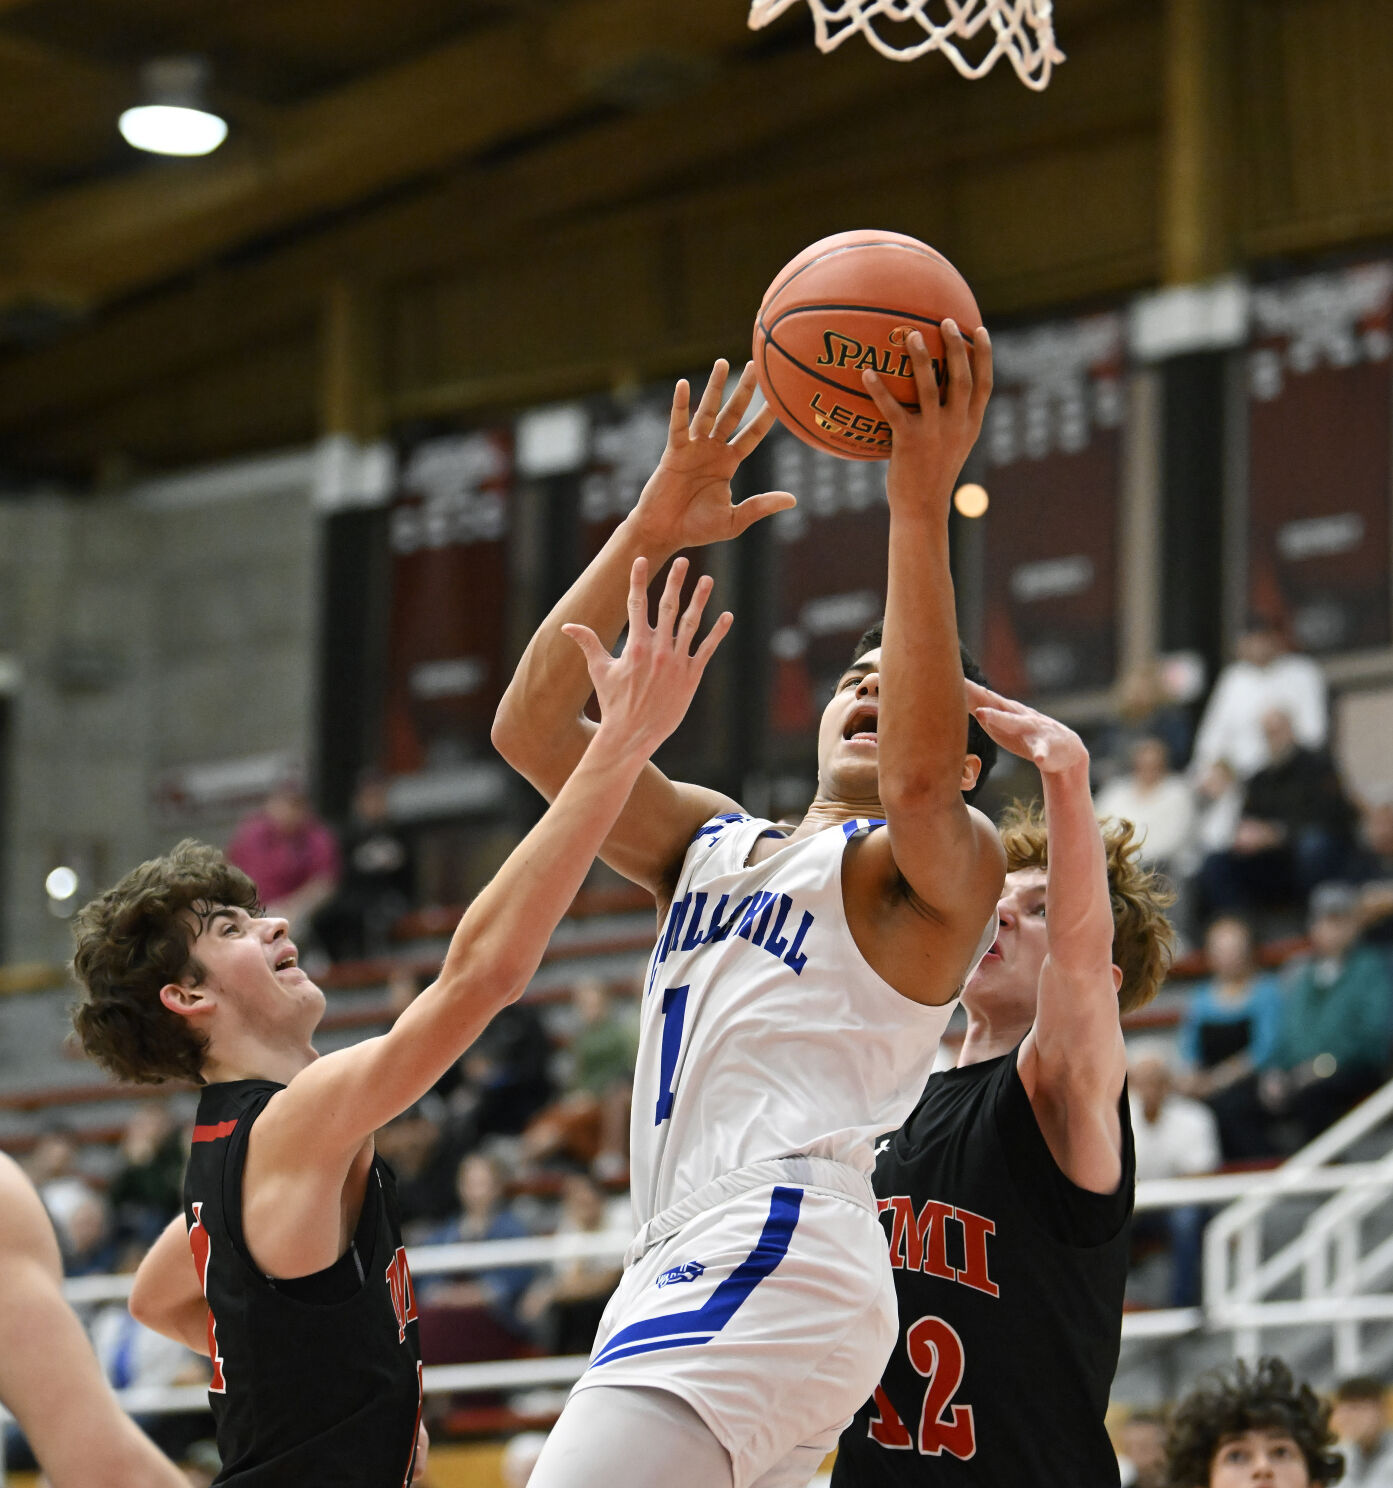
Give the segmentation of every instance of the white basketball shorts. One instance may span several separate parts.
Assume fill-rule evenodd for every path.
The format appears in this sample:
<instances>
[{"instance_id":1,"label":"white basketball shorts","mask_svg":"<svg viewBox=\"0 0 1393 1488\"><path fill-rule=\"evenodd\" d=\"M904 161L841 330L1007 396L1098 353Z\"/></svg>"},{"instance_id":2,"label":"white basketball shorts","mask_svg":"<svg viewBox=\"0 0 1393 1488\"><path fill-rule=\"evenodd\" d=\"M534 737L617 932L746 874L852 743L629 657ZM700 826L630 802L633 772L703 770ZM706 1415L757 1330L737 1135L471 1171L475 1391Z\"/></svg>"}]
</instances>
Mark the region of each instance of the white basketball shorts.
<instances>
[{"instance_id":1,"label":"white basketball shorts","mask_svg":"<svg viewBox=\"0 0 1393 1488\"><path fill-rule=\"evenodd\" d=\"M734 1488L786 1480L779 1467L791 1454L810 1463L801 1481L812 1475L823 1453L833 1450L841 1430L877 1385L898 1333L895 1294L884 1235L873 1208L836 1191L778 1183L743 1192L693 1218L629 1266L603 1317L587 1370L575 1388L635 1386L669 1391L690 1404L730 1454Z\"/></svg>"}]
</instances>

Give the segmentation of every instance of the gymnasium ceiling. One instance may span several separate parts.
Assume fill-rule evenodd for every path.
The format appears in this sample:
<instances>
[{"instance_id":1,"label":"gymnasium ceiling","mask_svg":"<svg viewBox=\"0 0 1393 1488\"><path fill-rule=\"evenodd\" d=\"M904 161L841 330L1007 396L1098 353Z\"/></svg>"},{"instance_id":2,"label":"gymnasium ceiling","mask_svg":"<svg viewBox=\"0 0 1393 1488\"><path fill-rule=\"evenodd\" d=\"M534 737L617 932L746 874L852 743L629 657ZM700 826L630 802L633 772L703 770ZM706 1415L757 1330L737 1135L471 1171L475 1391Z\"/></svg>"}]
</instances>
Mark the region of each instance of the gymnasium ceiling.
<instances>
[{"instance_id":1,"label":"gymnasium ceiling","mask_svg":"<svg viewBox=\"0 0 1393 1488\"><path fill-rule=\"evenodd\" d=\"M1006 163L993 210L1031 190L1031 151L1109 149L1160 124L1164 0L1056 0L1056 22L1069 60L1044 98L1026 92L1004 66L980 85L962 82L939 57L898 68L855 41L820 57L802 5L760 34L745 27L746 0L0 0L0 466L91 472L128 427L138 464L197 459L313 435L322 389L308 394L294 419L284 408L226 427L211 414L146 416L133 400L217 366L223 403L242 397L229 367L281 347L283 384L317 378L325 292L337 284L407 286L472 265L475 285L501 284L540 229L607 219L657 203L698 215L713 189L801 179L806 195L857 180L856 145L886 204L895 201L896 174L914 190L949 161ZM128 149L115 130L118 112L139 99L139 66L153 56L199 53L212 65L211 101L231 124L229 143L208 159L162 162ZM1155 149L1115 171L1142 177L1132 240L1093 253L1106 272L1082 262L997 294L1020 304L1144 283L1159 274L1154 238ZM473 399L485 403L549 390L503 383ZM489 380L486 362L419 373ZM557 391L580 389L590 375L579 352ZM1241 8L1292 11L1297 0L1232 0ZM1337 7L1387 13L1386 0L1328 0ZM390 330L382 361L410 359ZM757 190L729 221L759 213ZM1021 258L1020 228L997 235ZM955 208L966 223L974 210L967 188ZM205 416L206 438L186 432Z\"/></svg>"}]
</instances>

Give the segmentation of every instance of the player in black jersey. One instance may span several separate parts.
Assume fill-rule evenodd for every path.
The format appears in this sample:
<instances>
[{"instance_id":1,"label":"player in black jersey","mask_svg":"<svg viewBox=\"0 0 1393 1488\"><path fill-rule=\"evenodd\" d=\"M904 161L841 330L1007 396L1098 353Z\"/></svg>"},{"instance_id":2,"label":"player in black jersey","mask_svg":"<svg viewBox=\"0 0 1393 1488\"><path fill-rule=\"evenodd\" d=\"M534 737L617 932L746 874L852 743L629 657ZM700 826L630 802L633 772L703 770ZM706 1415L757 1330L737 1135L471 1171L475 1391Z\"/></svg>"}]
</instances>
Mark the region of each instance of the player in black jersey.
<instances>
[{"instance_id":1,"label":"player in black jersey","mask_svg":"<svg viewBox=\"0 0 1393 1488\"><path fill-rule=\"evenodd\" d=\"M969 1023L957 1068L932 1076L910 1120L880 1143L874 1180L896 1280L901 1332L879 1387L842 1435L833 1488L927 1485L965 1488L1116 1488L1119 1469L1102 1422L1118 1354L1134 1176L1132 1140L1125 1093L1126 1055L1118 1016L1154 996L1168 961L1172 935L1163 913L1169 895L1139 864L1130 824L1099 825L1094 816L1085 745L1063 724L969 682L968 706L998 744L1036 763L1043 780L1044 816L1017 810L1001 827L1009 869L999 906L1000 936L963 994Z\"/></svg>"},{"instance_id":2,"label":"player in black jersey","mask_svg":"<svg viewBox=\"0 0 1393 1488\"><path fill-rule=\"evenodd\" d=\"M324 995L300 969L284 920L262 916L252 883L209 848L186 842L167 857L143 865L80 914L75 966L87 992L74 1018L87 1051L124 1079L154 1080L183 1075L203 1084L185 1187L185 1215L171 1224L140 1267L130 1305L140 1321L209 1354L214 1368L210 1391L224 1467L216 1482L246 1488L405 1488L423 1470L420 1361L414 1298L396 1214L392 1174L374 1152L373 1132L422 1096L477 1037L496 1010L520 996L651 753L678 724L731 617L725 613L692 655L709 579L678 618L684 562L673 564L655 630L647 621L647 564L633 565L629 640L617 661L584 626L566 627L586 656L603 716L589 750L551 807L471 906L455 933L439 977L382 1036L319 1058L310 1041L325 1007Z\"/></svg>"}]
</instances>

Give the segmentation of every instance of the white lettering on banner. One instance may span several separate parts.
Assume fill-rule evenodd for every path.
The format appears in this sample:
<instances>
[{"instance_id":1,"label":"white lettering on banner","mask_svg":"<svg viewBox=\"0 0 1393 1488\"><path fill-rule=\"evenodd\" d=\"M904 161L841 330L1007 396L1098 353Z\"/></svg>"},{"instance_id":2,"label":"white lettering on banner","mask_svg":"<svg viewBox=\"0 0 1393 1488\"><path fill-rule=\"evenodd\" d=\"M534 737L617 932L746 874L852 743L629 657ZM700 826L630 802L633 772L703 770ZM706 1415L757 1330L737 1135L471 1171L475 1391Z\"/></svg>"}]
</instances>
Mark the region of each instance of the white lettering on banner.
<instances>
[{"instance_id":1,"label":"white lettering on banner","mask_svg":"<svg viewBox=\"0 0 1393 1488\"><path fill-rule=\"evenodd\" d=\"M669 419L668 410L650 401L636 406L617 422L596 427L593 434L593 457L599 468L588 473L581 482L580 504L582 519L587 522L600 522L610 518L622 518L635 506L644 485L657 466L666 447Z\"/></svg>"},{"instance_id":2,"label":"white lettering on banner","mask_svg":"<svg viewBox=\"0 0 1393 1488\"><path fill-rule=\"evenodd\" d=\"M994 337L995 392L986 417L983 442L989 463L999 466L1024 458L1040 459L1054 452L1076 453L1089 446L1094 430L1119 427L1126 409L1122 377L1124 322L1121 314L1110 313Z\"/></svg>"},{"instance_id":3,"label":"white lettering on banner","mask_svg":"<svg viewBox=\"0 0 1393 1488\"><path fill-rule=\"evenodd\" d=\"M1278 549L1282 557L1292 562L1349 552L1359 547L1365 535L1365 522L1360 514L1352 512L1299 520L1287 523L1278 531L1276 539Z\"/></svg>"},{"instance_id":4,"label":"white lettering on banner","mask_svg":"<svg viewBox=\"0 0 1393 1488\"><path fill-rule=\"evenodd\" d=\"M502 492L488 487L507 478L509 468L508 456L496 440L485 434L469 434L425 441L413 451L402 474L402 490L409 496L419 496L419 503L399 503L392 512L390 529L391 547L400 554L479 542L497 542L507 532L507 508Z\"/></svg>"},{"instance_id":5,"label":"white lettering on banner","mask_svg":"<svg viewBox=\"0 0 1393 1488\"><path fill-rule=\"evenodd\" d=\"M771 519L774 539L787 545L806 537L811 522L847 513L863 512L884 502L884 470L870 462L845 461L815 451L781 428L771 435L775 488L795 492L800 505Z\"/></svg>"},{"instance_id":6,"label":"white lettering on banner","mask_svg":"<svg viewBox=\"0 0 1393 1488\"><path fill-rule=\"evenodd\" d=\"M1393 339L1388 322L1393 308L1393 263L1380 262L1338 271L1306 276L1283 284L1258 288L1253 295L1253 321L1258 336L1285 342L1282 346L1256 348L1249 357L1249 385L1252 398L1268 402L1282 392L1287 374L1301 376L1323 366L1337 369L1388 359L1393 353Z\"/></svg>"},{"instance_id":7,"label":"white lettering on banner","mask_svg":"<svg viewBox=\"0 0 1393 1488\"><path fill-rule=\"evenodd\" d=\"M880 616L882 606L879 598L873 591L863 591L825 596L808 602L802 608L799 618L800 628L806 635L814 637L845 632L862 632Z\"/></svg>"},{"instance_id":8,"label":"white lettering on banner","mask_svg":"<svg viewBox=\"0 0 1393 1488\"><path fill-rule=\"evenodd\" d=\"M424 700L469 696L478 691L488 676L488 665L478 657L465 657L432 661L419 664L412 669L410 675L410 689L413 695Z\"/></svg>"},{"instance_id":9,"label":"white lettering on banner","mask_svg":"<svg viewBox=\"0 0 1393 1488\"><path fill-rule=\"evenodd\" d=\"M1085 555L1072 555L1065 557L1043 560L1018 566L1010 573L1011 596L1021 604L1069 596L1086 591L1093 584L1095 574L1093 561Z\"/></svg>"}]
</instances>

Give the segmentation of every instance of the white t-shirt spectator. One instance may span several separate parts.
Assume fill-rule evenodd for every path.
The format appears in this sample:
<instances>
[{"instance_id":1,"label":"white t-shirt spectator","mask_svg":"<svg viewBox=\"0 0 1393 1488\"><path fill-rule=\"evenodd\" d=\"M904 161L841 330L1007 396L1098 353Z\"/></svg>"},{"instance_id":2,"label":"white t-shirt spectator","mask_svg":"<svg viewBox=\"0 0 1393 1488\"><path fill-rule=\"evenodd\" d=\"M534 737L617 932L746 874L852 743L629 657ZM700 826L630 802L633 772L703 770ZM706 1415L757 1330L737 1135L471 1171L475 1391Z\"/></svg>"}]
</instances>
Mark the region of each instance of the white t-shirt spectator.
<instances>
[{"instance_id":1,"label":"white t-shirt spectator","mask_svg":"<svg viewBox=\"0 0 1393 1488\"><path fill-rule=\"evenodd\" d=\"M1308 749L1324 746L1329 731L1325 680L1319 665L1309 656L1286 652L1262 667L1243 660L1232 661L1220 673L1197 732L1191 766L1196 774L1219 759L1227 759L1239 777L1245 779L1269 763L1269 753L1261 721L1270 710L1281 709L1291 717L1297 742Z\"/></svg>"},{"instance_id":2,"label":"white t-shirt spectator","mask_svg":"<svg viewBox=\"0 0 1393 1488\"><path fill-rule=\"evenodd\" d=\"M1147 862L1174 862L1190 844L1195 826L1195 805L1191 787L1184 777L1172 773L1148 789L1131 774L1124 774L1110 781L1096 796L1095 811L1100 818L1118 817L1131 821L1144 834L1143 855Z\"/></svg>"},{"instance_id":3,"label":"white t-shirt spectator","mask_svg":"<svg viewBox=\"0 0 1393 1488\"><path fill-rule=\"evenodd\" d=\"M1347 1467L1340 1481L1342 1488L1393 1488L1393 1432L1385 1432L1379 1444L1371 1454L1366 1454L1354 1442L1339 1442L1337 1449L1343 1456Z\"/></svg>"},{"instance_id":4,"label":"white t-shirt spectator","mask_svg":"<svg viewBox=\"0 0 1393 1488\"><path fill-rule=\"evenodd\" d=\"M1221 1160L1217 1123L1209 1107L1198 1101L1171 1093L1166 1098L1155 1123L1147 1121L1140 1101L1133 1097L1130 1103L1136 1158L1136 1176L1138 1181L1169 1178L1212 1172L1218 1167Z\"/></svg>"}]
</instances>

